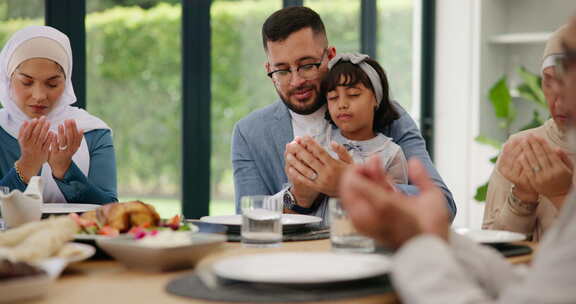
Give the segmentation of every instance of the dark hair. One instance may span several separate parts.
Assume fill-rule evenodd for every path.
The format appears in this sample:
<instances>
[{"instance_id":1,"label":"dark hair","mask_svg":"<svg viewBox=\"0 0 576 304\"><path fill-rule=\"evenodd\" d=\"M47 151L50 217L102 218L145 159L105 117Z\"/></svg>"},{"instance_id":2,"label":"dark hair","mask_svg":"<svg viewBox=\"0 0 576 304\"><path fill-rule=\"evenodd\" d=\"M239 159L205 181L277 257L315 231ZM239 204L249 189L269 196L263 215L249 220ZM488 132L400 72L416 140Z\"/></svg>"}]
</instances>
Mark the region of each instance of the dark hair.
<instances>
[{"instance_id":1,"label":"dark hair","mask_svg":"<svg viewBox=\"0 0 576 304\"><path fill-rule=\"evenodd\" d=\"M338 61L330 70L327 75L322 81L320 89L322 95L325 96L329 92L335 90L337 86L354 86L361 82L367 88L371 90L376 95L370 79L367 75L359 66L348 61ZM373 130L379 132L400 117L398 112L393 106L389 96L389 84L385 73L381 66L373 59L367 58L364 62L370 65L379 75L383 92L382 99L379 106L374 115ZM328 110L325 117L332 125L336 125L331 118Z\"/></svg>"},{"instance_id":2,"label":"dark hair","mask_svg":"<svg viewBox=\"0 0 576 304\"><path fill-rule=\"evenodd\" d=\"M305 28L311 28L315 35L321 35L326 39L326 33L324 25L320 17L316 12L309 8L300 6L294 6L281 9L275 12L267 18L262 27L262 35L263 47L267 52L267 42L269 41L273 42L285 40L293 33Z\"/></svg>"}]
</instances>

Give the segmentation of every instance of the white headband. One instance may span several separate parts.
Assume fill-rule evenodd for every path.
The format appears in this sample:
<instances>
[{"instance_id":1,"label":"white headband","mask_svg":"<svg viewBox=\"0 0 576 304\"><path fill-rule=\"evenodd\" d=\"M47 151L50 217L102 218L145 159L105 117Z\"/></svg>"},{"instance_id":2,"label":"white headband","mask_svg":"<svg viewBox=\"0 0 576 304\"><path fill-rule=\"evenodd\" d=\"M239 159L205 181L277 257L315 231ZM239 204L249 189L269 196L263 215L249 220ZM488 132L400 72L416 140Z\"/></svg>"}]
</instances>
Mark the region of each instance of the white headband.
<instances>
[{"instance_id":1,"label":"white headband","mask_svg":"<svg viewBox=\"0 0 576 304\"><path fill-rule=\"evenodd\" d=\"M378 107L379 107L383 97L383 88L382 88L380 76L372 66L364 61L370 57L368 55L357 53L343 53L336 56L329 61L328 65L329 69L330 69L340 61L348 61L354 64L359 66L366 74L370 80L374 89L375 93L376 100Z\"/></svg>"},{"instance_id":2,"label":"white headband","mask_svg":"<svg viewBox=\"0 0 576 304\"><path fill-rule=\"evenodd\" d=\"M543 77L544 70L549 67L555 66L557 59L560 59L564 57L564 55L562 54L553 54L548 56L543 60L541 70L541 74Z\"/></svg>"}]
</instances>

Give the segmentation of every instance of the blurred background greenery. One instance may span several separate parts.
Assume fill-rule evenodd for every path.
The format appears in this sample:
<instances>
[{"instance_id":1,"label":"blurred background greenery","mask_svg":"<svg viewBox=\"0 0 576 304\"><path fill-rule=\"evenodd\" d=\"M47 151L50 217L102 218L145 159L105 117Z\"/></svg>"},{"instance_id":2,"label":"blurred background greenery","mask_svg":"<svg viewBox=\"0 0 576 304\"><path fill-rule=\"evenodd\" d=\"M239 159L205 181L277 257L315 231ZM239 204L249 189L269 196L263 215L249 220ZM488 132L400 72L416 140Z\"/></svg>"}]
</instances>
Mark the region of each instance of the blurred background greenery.
<instances>
[{"instance_id":1,"label":"blurred background greenery","mask_svg":"<svg viewBox=\"0 0 576 304\"><path fill-rule=\"evenodd\" d=\"M120 201L138 199L154 204L165 217L180 213L180 189L187 186L181 184L181 48L180 43L181 21L180 0L87 0L86 34L87 44L87 109L107 122L113 129L117 160ZM211 7L212 47L212 108L211 215L234 213L233 199L234 194L230 156L231 135L234 124L253 110L276 101L277 95L264 72L265 55L262 48L260 28L267 16L281 8L282 1L262 0L216 1ZM403 104L408 111L412 109L412 76L413 7L412 0L379 0L378 59L390 76L393 97ZM306 0L305 4L318 12L325 22L330 42L339 52L360 51L360 1L340 0ZM0 42L2 46L11 33L29 24L43 24L43 0L0 0Z\"/></svg>"}]
</instances>

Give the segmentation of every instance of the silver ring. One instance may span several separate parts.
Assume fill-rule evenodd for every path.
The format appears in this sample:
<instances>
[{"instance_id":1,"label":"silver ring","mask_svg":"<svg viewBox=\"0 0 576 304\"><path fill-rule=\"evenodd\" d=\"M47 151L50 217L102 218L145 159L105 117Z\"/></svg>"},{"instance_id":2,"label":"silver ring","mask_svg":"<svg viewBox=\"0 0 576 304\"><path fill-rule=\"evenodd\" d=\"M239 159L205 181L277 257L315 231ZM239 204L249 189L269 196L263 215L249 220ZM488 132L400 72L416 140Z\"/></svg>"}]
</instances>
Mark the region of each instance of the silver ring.
<instances>
[{"instance_id":1,"label":"silver ring","mask_svg":"<svg viewBox=\"0 0 576 304\"><path fill-rule=\"evenodd\" d=\"M314 173L308 178L313 181L317 179L318 176L317 173Z\"/></svg>"},{"instance_id":2,"label":"silver ring","mask_svg":"<svg viewBox=\"0 0 576 304\"><path fill-rule=\"evenodd\" d=\"M65 150L69 147L66 145L64 146L59 146L59 150Z\"/></svg>"},{"instance_id":3,"label":"silver ring","mask_svg":"<svg viewBox=\"0 0 576 304\"><path fill-rule=\"evenodd\" d=\"M534 167L532 169L534 173L536 173L540 171L542 169L538 166Z\"/></svg>"}]
</instances>

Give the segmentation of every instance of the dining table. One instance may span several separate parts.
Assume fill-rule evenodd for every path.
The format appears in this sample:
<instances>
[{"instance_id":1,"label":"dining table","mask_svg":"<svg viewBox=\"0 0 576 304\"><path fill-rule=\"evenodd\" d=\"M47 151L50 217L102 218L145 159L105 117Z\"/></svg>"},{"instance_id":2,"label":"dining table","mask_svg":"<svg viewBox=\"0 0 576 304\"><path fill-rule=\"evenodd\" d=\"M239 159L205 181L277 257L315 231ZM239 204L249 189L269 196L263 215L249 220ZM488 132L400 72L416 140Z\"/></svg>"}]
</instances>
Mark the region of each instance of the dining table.
<instances>
[{"instance_id":1,"label":"dining table","mask_svg":"<svg viewBox=\"0 0 576 304\"><path fill-rule=\"evenodd\" d=\"M166 291L166 286L169 281L190 273L193 269L169 272L149 272L129 269L114 260L88 260L70 265L51 287L47 293L41 298L24 302L29 303L57 304L68 303L96 304L111 303L160 303L165 304L190 303L231 303L229 302L215 302L177 296L171 294ZM212 263L222 258L247 254L302 251L309 252L325 252L331 250L330 239L308 241L284 242L277 248L247 248L236 242L226 242L199 261L195 269L208 269ZM359 304L378 303L401 303L394 292L389 292L360 298L349 298L336 301L330 301L330 303L355 303ZM516 264L531 263L532 253L520 256L507 258L510 263ZM530 242L518 242L517 244L530 246L535 251L536 243ZM323 303L321 302L307 302L311 303Z\"/></svg>"}]
</instances>

